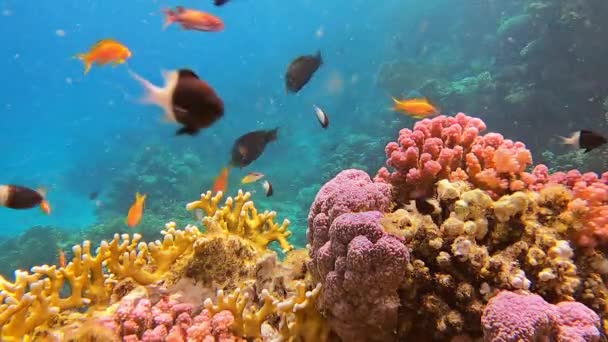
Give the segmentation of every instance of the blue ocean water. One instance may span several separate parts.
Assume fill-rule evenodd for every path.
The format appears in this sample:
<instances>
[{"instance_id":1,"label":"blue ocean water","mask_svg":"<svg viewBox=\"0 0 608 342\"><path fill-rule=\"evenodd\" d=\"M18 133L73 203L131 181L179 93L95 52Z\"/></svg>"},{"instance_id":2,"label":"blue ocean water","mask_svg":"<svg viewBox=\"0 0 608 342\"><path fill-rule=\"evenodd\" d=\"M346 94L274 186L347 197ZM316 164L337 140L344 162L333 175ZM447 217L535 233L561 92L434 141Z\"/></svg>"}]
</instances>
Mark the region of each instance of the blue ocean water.
<instances>
[{"instance_id":1,"label":"blue ocean water","mask_svg":"<svg viewBox=\"0 0 608 342\"><path fill-rule=\"evenodd\" d=\"M43 226L66 232L77 239L92 226L112 221L120 233L128 230L122 222L136 191L156 194L147 197L145 216L155 213L167 222L183 214L183 204L210 188L221 168L227 165L233 140L251 130L279 127L279 140L268 145L262 157L244 169L231 170L227 194L234 195L239 188L252 191L256 204L292 221L295 243L304 247L307 210L320 186L343 168L358 167L372 174L384 163L384 145L395 138L399 129L413 125L414 119L391 112L391 96L404 97L411 93L428 96L440 105L443 115L462 111L483 118L493 130L528 143L537 158L544 149L555 149L559 135L567 135L574 129L606 125L602 105L607 90L586 73L575 74L557 90L554 84L565 77L561 70L598 70L591 64L597 36L602 32L589 17L590 27L569 33L567 28L587 25L578 17L565 24L559 12L541 12L536 19L527 14L529 2L384 0L380 3L361 0L315 1L232 0L223 7L214 7L211 1L96 1L30 2L0 1L0 28L3 33L0 66L4 81L0 93L2 140L0 147L0 183L46 188L53 211L48 217L38 210L17 211L0 207L0 237L13 238L32 227ZM162 84L161 70L192 69L215 89L226 105L223 119L195 136L175 136L176 125L163 123L160 108L140 103L142 88L128 73L129 68L156 84ZM179 5L204 11L220 16L226 26L222 32L201 32L182 30L176 24L162 30L162 9ZM86 76L75 54L87 51L96 41L111 37L125 44L134 53L125 65L94 67ZM284 76L287 66L296 56L314 54L320 50L324 64L299 94L286 94ZM250 171L263 172L272 183L276 194L267 198L259 184L241 185L239 180ZM323 130L315 117L313 105L321 107L330 117L330 128ZM159 210L169 202L177 211ZM94 191L100 198L89 199Z\"/></svg>"},{"instance_id":2,"label":"blue ocean water","mask_svg":"<svg viewBox=\"0 0 608 342\"><path fill-rule=\"evenodd\" d=\"M177 151L190 149L205 161L199 184L190 184L201 191L211 186L212 178L227 161L232 141L241 134L256 129L280 127L280 138L251 169L281 173L274 182L277 202L295 197L295 189L290 187L290 177L308 176L313 183L320 183L319 158L331 152L323 149L320 142L355 129L367 119L355 110L362 106L386 106L383 92L374 85L376 68L388 57L389 29L403 19L395 14L408 5L402 1L386 1L380 6L371 6L365 1L291 1L288 5L270 1L234 0L224 7L214 7L210 1L185 1L178 4L164 1L66 1L61 3L4 1L0 4L0 29L5 32L0 59L4 82L1 93L3 138L0 183L45 187L54 211L48 216L36 210L20 211L0 209L0 235L13 236L32 226L51 226L66 230L82 230L97 221L95 201L88 200L89 192L104 191L128 164L133 162L133 156L147 145L160 144ZM142 89L126 72L130 68L155 83L161 84L160 70L192 68L215 89L225 103L226 115L220 122L195 137L174 137L175 126L161 122L160 108L139 104ZM162 8L181 5L207 11L221 17L226 27L223 32L209 33L181 30L176 25L162 31ZM84 76L82 63L71 56L85 51L102 38L114 38L125 44L134 53L126 65L94 67ZM312 54L321 51L325 63L310 84L297 96L286 96L283 77L288 63L298 55ZM331 130L323 132L314 118L313 104L319 105L331 115ZM238 181L249 169L231 173L229 190L236 191ZM123 194L131 200L133 193Z\"/></svg>"}]
</instances>

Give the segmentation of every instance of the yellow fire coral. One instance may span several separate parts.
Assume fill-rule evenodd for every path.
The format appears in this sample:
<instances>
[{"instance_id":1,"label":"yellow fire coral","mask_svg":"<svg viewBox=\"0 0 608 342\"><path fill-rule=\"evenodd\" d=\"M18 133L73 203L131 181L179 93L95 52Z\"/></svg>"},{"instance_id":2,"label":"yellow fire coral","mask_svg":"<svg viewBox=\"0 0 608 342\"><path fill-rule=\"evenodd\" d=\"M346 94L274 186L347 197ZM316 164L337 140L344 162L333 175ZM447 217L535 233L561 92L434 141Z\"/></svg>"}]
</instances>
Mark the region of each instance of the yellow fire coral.
<instances>
[{"instance_id":1,"label":"yellow fire coral","mask_svg":"<svg viewBox=\"0 0 608 342\"><path fill-rule=\"evenodd\" d=\"M321 284L318 284L312 291L306 291L306 284L302 281L295 283L295 292L282 301L274 298L267 290L263 290L260 296L261 304L257 305L251 304L252 300L249 293L238 288L233 293L226 295L221 289L217 295L217 305L211 299L207 299L204 304L206 309L213 314L226 310L231 311L235 318L232 328L234 332L241 336L249 338L262 338L262 325L273 315L278 314L280 318L279 331L284 341L324 342L328 340L329 329L321 315L317 310L314 303L321 290Z\"/></svg>"},{"instance_id":2,"label":"yellow fire coral","mask_svg":"<svg viewBox=\"0 0 608 342\"><path fill-rule=\"evenodd\" d=\"M266 211L259 214L251 201L249 201L250 193L244 193L240 190L234 199L228 198L224 207L218 209L217 205L223 194L220 190L214 197L211 190L201 196L200 200L188 203L186 207L187 210L201 210L205 212L207 216L201 220L209 232L222 232L237 235L253 242L253 245L264 251L271 242L276 241L280 246L284 253L289 251L294 248L287 240L291 233L287 229L289 224L289 220L285 219L281 225L273 222L277 212L271 211Z\"/></svg>"},{"instance_id":3,"label":"yellow fire coral","mask_svg":"<svg viewBox=\"0 0 608 342\"><path fill-rule=\"evenodd\" d=\"M260 250L266 250L266 246L272 241L277 241L286 252L293 247L286 241L290 233L287 229L289 223L286 219L281 226L272 222L277 213L271 212L258 213L249 199L251 194L240 191L235 199L229 197L222 208L217 206L223 194L218 194L212 198L210 193L203 195L200 201L189 204L189 208L202 208L208 216L203 219L209 233L201 233L196 226L189 225L183 230L177 230L173 222L167 224L166 229L162 231L163 240L149 243L142 242L142 235L116 234L110 242L102 241L94 254L91 250L91 243L87 241L73 247L73 258L65 268L45 265L31 268L31 273L19 270L15 272L15 281L11 282L0 276L0 329L2 341L19 341L27 338L35 328L45 325L50 318L65 310L108 304L114 286L119 281L127 278L141 285L147 285L170 277L181 260L193 260L186 258L193 255L196 242L210 234L227 236L234 234L250 240L249 244ZM67 284L71 290L67 296L62 296L61 291Z\"/></svg>"}]
</instances>

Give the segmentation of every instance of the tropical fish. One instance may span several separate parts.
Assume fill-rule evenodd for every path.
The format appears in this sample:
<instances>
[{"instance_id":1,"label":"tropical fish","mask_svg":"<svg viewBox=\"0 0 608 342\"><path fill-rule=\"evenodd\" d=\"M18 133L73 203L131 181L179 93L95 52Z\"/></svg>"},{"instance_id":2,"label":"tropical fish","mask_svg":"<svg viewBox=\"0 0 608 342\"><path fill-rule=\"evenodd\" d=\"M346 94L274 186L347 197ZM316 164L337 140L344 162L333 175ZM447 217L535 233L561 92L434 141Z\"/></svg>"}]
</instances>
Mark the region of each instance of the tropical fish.
<instances>
[{"instance_id":1,"label":"tropical fish","mask_svg":"<svg viewBox=\"0 0 608 342\"><path fill-rule=\"evenodd\" d=\"M598 147L607 143L608 141L605 137L597 133L587 130L581 130L576 132L575 132L569 137L559 137L562 139L562 143L565 144L574 146L580 149L585 149L584 153L590 152L592 150Z\"/></svg>"},{"instance_id":2,"label":"tropical fish","mask_svg":"<svg viewBox=\"0 0 608 342\"><path fill-rule=\"evenodd\" d=\"M273 195L273 188L271 183L267 180L265 180L262 185L264 190L267 197L269 197Z\"/></svg>"},{"instance_id":3,"label":"tropical fish","mask_svg":"<svg viewBox=\"0 0 608 342\"><path fill-rule=\"evenodd\" d=\"M238 138L234 143L232 149L232 154L231 165L240 167L241 168L248 165L260 157L267 144L277 139L278 128L270 130L260 130L247 133Z\"/></svg>"},{"instance_id":4,"label":"tropical fish","mask_svg":"<svg viewBox=\"0 0 608 342\"><path fill-rule=\"evenodd\" d=\"M440 113L426 98L414 98L402 100L393 99L394 104L393 111L401 112L413 118L420 119L435 115Z\"/></svg>"},{"instance_id":5,"label":"tropical fish","mask_svg":"<svg viewBox=\"0 0 608 342\"><path fill-rule=\"evenodd\" d=\"M47 215L51 213L51 209L49 204L45 197L45 191L42 189L35 190L25 187L17 185L0 185L0 206L1 206L13 209L29 209L38 206Z\"/></svg>"},{"instance_id":6,"label":"tropical fish","mask_svg":"<svg viewBox=\"0 0 608 342\"><path fill-rule=\"evenodd\" d=\"M309 82L313 75L323 63L320 51L318 51L316 55L310 55L300 56L293 60L289 65L285 76L286 88L288 92L296 93L300 90Z\"/></svg>"},{"instance_id":7,"label":"tropical fish","mask_svg":"<svg viewBox=\"0 0 608 342\"><path fill-rule=\"evenodd\" d=\"M81 60L84 64L84 74L88 73L93 63L100 65L105 65L109 63L116 65L124 63L127 59L131 57L131 52L126 46L113 39L104 39L99 41L90 48L88 52L84 53L79 53L74 57Z\"/></svg>"},{"instance_id":8,"label":"tropical fish","mask_svg":"<svg viewBox=\"0 0 608 342\"><path fill-rule=\"evenodd\" d=\"M324 111L317 106L315 105L313 105L317 118L319 122L323 128L327 128L329 123L328 118L328 117L324 112Z\"/></svg>"},{"instance_id":9,"label":"tropical fish","mask_svg":"<svg viewBox=\"0 0 608 342\"><path fill-rule=\"evenodd\" d=\"M146 196L145 194L141 195L138 191L135 196L135 200L128 212L126 220L126 224L131 228L137 225L140 221L142 217L144 208L144 203Z\"/></svg>"},{"instance_id":10,"label":"tropical fish","mask_svg":"<svg viewBox=\"0 0 608 342\"><path fill-rule=\"evenodd\" d=\"M162 88L154 85L134 72L130 71L131 75L145 88L146 96L141 100L145 103L155 104L163 109L166 121L180 123L183 127L177 130L176 135L188 134L191 135L196 135L200 129L209 127L224 115L224 107L223 102L209 85L198 77L192 70L186 69L180 69L175 71L163 72L165 84Z\"/></svg>"},{"instance_id":11,"label":"tropical fish","mask_svg":"<svg viewBox=\"0 0 608 342\"><path fill-rule=\"evenodd\" d=\"M246 184L252 183L257 181L264 177L264 174L256 172L251 172L241 179L241 183Z\"/></svg>"},{"instance_id":12,"label":"tropical fish","mask_svg":"<svg viewBox=\"0 0 608 342\"><path fill-rule=\"evenodd\" d=\"M228 2L230 1L228 0L214 0L214 5L217 6L221 6L227 3Z\"/></svg>"},{"instance_id":13,"label":"tropical fish","mask_svg":"<svg viewBox=\"0 0 608 342\"><path fill-rule=\"evenodd\" d=\"M63 268L66 266L66 259L64 251L61 249L59 249L58 252L58 258L59 266Z\"/></svg>"},{"instance_id":14,"label":"tropical fish","mask_svg":"<svg viewBox=\"0 0 608 342\"><path fill-rule=\"evenodd\" d=\"M163 10L165 17L165 21L163 25L163 30L174 22L179 23L182 28L187 30L208 31L214 31L214 32L223 30L224 26L222 20L208 13L192 9L187 9L181 6L177 6L175 10L167 9Z\"/></svg>"},{"instance_id":15,"label":"tropical fish","mask_svg":"<svg viewBox=\"0 0 608 342\"><path fill-rule=\"evenodd\" d=\"M426 199L421 197L419 197L415 199L415 204L416 208L420 214L425 215L429 215L433 214L436 210L436 207Z\"/></svg>"},{"instance_id":16,"label":"tropical fish","mask_svg":"<svg viewBox=\"0 0 608 342\"><path fill-rule=\"evenodd\" d=\"M220 191L225 192L227 187L227 183L228 179L229 169L228 167L223 167L219 174L214 181L212 189L212 192L216 193Z\"/></svg>"}]
</instances>

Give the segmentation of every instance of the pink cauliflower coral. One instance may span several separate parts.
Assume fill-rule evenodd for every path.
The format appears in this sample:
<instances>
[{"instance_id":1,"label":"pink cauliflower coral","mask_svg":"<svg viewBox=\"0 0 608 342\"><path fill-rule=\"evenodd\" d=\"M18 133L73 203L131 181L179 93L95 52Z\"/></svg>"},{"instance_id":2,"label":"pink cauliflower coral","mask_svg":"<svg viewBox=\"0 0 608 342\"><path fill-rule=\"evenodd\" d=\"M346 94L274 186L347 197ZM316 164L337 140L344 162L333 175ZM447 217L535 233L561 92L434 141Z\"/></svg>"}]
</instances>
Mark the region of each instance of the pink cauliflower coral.
<instances>
[{"instance_id":1,"label":"pink cauliflower coral","mask_svg":"<svg viewBox=\"0 0 608 342\"><path fill-rule=\"evenodd\" d=\"M124 341L161 342L165 341L174 342L211 342L218 341L225 342L244 341L244 339L234 335L230 330L230 326L235 321L231 311L223 311L212 316L206 309L197 315L193 315L194 305L187 303L181 303L167 297L161 297L159 301L153 305L143 292L135 292L124 297L120 302L113 316L101 318L100 323L107 328L115 332Z\"/></svg>"},{"instance_id":2,"label":"pink cauliflower coral","mask_svg":"<svg viewBox=\"0 0 608 342\"><path fill-rule=\"evenodd\" d=\"M413 130L407 129L400 130L398 142L391 142L386 146L387 166L394 168L393 173L386 168L379 169L375 179L394 185L396 198L401 202L420 196L432 194L433 186L439 179L465 180L495 196L523 189L529 185L526 180L533 181L524 171L532 162L531 155L523 143L504 139L499 133L489 133L483 136L478 134L487 128L480 119L467 116L460 112L454 117L440 116L419 121L415 124Z\"/></svg>"},{"instance_id":3,"label":"pink cauliflower coral","mask_svg":"<svg viewBox=\"0 0 608 342\"><path fill-rule=\"evenodd\" d=\"M484 333L484 340L493 342L524 341L566 341L570 342L599 341L600 335L600 320L597 314L583 304L576 302L562 302L556 305L549 304L540 296L533 294L520 294L508 291L501 291L488 302L482 317L482 326Z\"/></svg>"},{"instance_id":4,"label":"pink cauliflower coral","mask_svg":"<svg viewBox=\"0 0 608 342\"><path fill-rule=\"evenodd\" d=\"M333 330L345 341L384 341L393 339L397 323L400 300L397 292L404 278L409 257L408 250L400 239L385 232L379 222L389 205L389 190L386 184L375 184L364 171L348 170L342 172L322 187L311 208L309 215L308 239L311 246L309 269L315 278L323 283L324 291L319 304L326 314Z\"/></svg>"}]
</instances>

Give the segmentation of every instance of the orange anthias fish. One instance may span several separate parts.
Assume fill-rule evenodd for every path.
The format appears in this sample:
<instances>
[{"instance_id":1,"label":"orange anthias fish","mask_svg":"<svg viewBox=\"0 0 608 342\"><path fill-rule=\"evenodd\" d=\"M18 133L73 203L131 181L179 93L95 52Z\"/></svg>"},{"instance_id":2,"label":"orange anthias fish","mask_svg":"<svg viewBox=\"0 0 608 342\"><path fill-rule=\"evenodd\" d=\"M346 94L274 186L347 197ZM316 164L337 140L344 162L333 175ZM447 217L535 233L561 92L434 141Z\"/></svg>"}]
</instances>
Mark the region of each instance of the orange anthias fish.
<instances>
[{"instance_id":1,"label":"orange anthias fish","mask_svg":"<svg viewBox=\"0 0 608 342\"><path fill-rule=\"evenodd\" d=\"M66 264L66 259L65 254L63 250L59 249L58 256L59 266L63 268L65 268Z\"/></svg>"},{"instance_id":2,"label":"orange anthias fish","mask_svg":"<svg viewBox=\"0 0 608 342\"><path fill-rule=\"evenodd\" d=\"M398 100L393 97L394 104L393 111L401 112L414 118L419 119L425 118L433 115L440 114L436 107L431 104L426 98L415 98L402 100Z\"/></svg>"},{"instance_id":3,"label":"orange anthias fish","mask_svg":"<svg viewBox=\"0 0 608 342\"><path fill-rule=\"evenodd\" d=\"M213 192L216 193L220 191L224 192L226 191L228 179L229 169L228 167L224 167L214 181L212 189Z\"/></svg>"},{"instance_id":4,"label":"orange anthias fish","mask_svg":"<svg viewBox=\"0 0 608 342\"><path fill-rule=\"evenodd\" d=\"M81 53L74 56L84 62L84 74L88 73L93 63L100 65L105 65L109 63L116 65L124 63L127 59L131 57L131 52L126 46L115 40L111 39L104 39L99 41L94 45L90 49L87 53Z\"/></svg>"},{"instance_id":5,"label":"orange anthias fish","mask_svg":"<svg viewBox=\"0 0 608 342\"><path fill-rule=\"evenodd\" d=\"M143 215L144 203L146 196L145 194L141 195L138 191L135 196L135 200L128 212L126 223L131 228L137 225L140 221Z\"/></svg>"},{"instance_id":6,"label":"orange anthias fish","mask_svg":"<svg viewBox=\"0 0 608 342\"><path fill-rule=\"evenodd\" d=\"M181 6L177 6L175 10L167 9L162 12L165 14L165 21L163 25L163 29L175 22L180 24L182 28L187 30L210 31L221 31L224 27L222 20L208 13L191 9L187 9Z\"/></svg>"}]
</instances>

